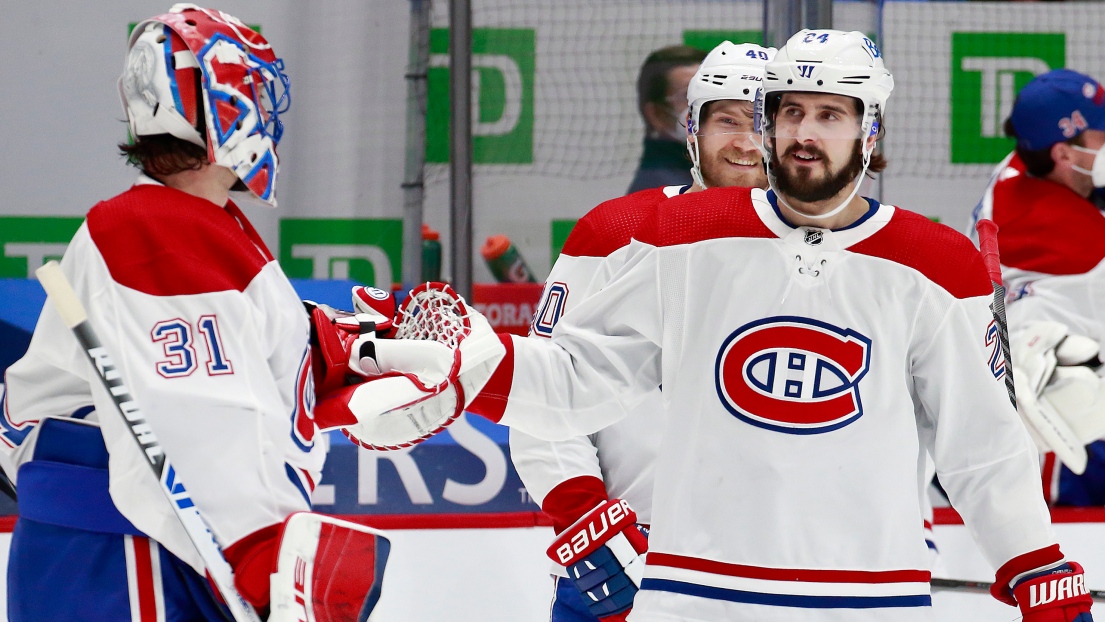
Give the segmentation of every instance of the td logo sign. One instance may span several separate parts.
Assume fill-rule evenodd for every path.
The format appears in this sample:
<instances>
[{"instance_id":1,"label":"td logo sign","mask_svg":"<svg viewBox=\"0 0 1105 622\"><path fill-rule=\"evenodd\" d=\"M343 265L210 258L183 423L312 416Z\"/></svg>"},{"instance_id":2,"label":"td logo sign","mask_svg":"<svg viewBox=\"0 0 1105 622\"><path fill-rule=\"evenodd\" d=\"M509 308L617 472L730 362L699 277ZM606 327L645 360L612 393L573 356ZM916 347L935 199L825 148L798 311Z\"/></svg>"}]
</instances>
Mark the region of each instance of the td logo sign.
<instances>
[{"instance_id":1,"label":"td logo sign","mask_svg":"<svg viewBox=\"0 0 1105 622\"><path fill-rule=\"evenodd\" d=\"M52 258L60 260L69 242L84 220L84 217L30 217L13 216L0 218L0 278L35 278L34 271Z\"/></svg>"},{"instance_id":2,"label":"td logo sign","mask_svg":"<svg viewBox=\"0 0 1105 622\"><path fill-rule=\"evenodd\" d=\"M350 279L386 290L401 279L402 223L401 219L282 219L280 225L280 263L286 274L294 278L335 279Z\"/></svg>"},{"instance_id":3,"label":"td logo sign","mask_svg":"<svg viewBox=\"0 0 1105 622\"><path fill-rule=\"evenodd\" d=\"M1009 116L1017 93L1035 76L1066 65L1065 35L1061 33L997 33L953 32L952 36L951 99L951 163L997 163L1013 149L1014 142L1004 136L1003 123Z\"/></svg>"},{"instance_id":4,"label":"td logo sign","mask_svg":"<svg viewBox=\"0 0 1105 622\"><path fill-rule=\"evenodd\" d=\"M472 69L473 163L478 164L528 164L533 163L535 44L534 29L474 28L472 35ZM433 29L430 34L430 65L427 78L426 161L432 163L446 163L449 159L449 94L448 29Z\"/></svg>"}]
</instances>

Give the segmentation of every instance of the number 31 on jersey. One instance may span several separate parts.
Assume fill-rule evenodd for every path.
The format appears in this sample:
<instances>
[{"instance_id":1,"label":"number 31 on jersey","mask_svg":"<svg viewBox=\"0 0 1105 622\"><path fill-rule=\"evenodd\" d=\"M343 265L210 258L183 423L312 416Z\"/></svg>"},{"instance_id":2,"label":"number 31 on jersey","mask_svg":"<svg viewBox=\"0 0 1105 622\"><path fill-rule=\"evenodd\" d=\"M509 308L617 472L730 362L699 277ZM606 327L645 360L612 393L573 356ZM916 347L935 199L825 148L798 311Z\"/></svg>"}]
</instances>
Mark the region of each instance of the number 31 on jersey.
<instances>
[{"instance_id":1,"label":"number 31 on jersey","mask_svg":"<svg viewBox=\"0 0 1105 622\"><path fill-rule=\"evenodd\" d=\"M151 330L151 340L162 347L164 357L155 364L156 371L165 378L178 378L190 376L199 366L197 352L194 341L195 332L191 323L180 318L158 321ZM210 376L234 374L233 365L225 353L218 322L216 315L202 315L195 324L205 346L207 358L206 371Z\"/></svg>"}]
</instances>

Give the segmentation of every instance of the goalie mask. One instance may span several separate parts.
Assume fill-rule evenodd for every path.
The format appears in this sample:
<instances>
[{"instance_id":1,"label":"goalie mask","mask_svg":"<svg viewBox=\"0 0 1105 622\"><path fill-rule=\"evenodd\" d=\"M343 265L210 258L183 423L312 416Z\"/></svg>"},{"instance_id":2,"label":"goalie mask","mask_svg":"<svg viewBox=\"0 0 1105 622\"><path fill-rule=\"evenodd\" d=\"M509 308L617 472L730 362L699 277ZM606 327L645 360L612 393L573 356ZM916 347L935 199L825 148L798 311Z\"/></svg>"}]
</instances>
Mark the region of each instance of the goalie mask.
<instances>
[{"instance_id":1,"label":"goalie mask","mask_svg":"<svg viewBox=\"0 0 1105 622\"><path fill-rule=\"evenodd\" d=\"M278 158L275 150L284 130L280 117L290 105L289 82L283 71L283 61L276 56L266 40L235 17L191 4L176 4L168 12L138 23L131 34L125 68L118 82L132 137L169 134L207 149L209 162L231 169L242 183L234 190L248 190L249 194L274 208Z\"/></svg>"},{"instance_id":2,"label":"goalie mask","mask_svg":"<svg viewBox=\"0 0 1105 622\"><path fill-rule=\"evenodd\" d=\"M817 219L829 218L843 210L858 192L860 183L869 166L888 98L893 88L893 77L885 67L879 50L873 42L861 33L832 30L803 30L793 36L766 67L763 85L756 102L756 131L760 135L770 184L778 192L778 173L771 163L777 160L777 141L802 138L797 133L813 132L813 137L823 141L843 140L860 142L861 167L854 180L854 188L845 201L825 214L815 215L799 212L804 216ZM780 104L786 92L795 92L846 96L857 101L861 112L858 126L835 125L828 121L802 125L800 129L793 123L779 119ZM780 195L779 201L794 211Z\"/></svg>"},{"instance_id":3,"label":"goalie mask","mask_svg":"<svg viewBox=\"0 0 1105 622\"><path fill-rule=\"evenodd\" d=\"M766 48L752 44L735 44L725 40L710 52L701 64L688 86L687 150L692 162L692 177L700 187L706 188L701 169L701 159L698 138L703 130L701 116L702 107L709 102L724 100L737 100L754 102L762 84L765 64L775 56L776 48Z\"/></svg>"}]
</instances>

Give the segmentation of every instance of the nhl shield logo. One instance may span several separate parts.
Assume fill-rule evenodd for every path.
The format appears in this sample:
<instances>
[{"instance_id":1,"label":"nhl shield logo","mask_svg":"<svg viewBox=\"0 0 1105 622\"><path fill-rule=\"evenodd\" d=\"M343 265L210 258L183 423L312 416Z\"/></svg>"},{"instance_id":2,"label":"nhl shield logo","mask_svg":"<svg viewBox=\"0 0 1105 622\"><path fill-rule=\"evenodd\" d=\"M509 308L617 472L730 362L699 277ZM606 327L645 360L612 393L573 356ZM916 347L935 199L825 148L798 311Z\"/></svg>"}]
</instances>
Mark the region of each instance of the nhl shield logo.
<instances>
[{"instance_id":1,"label":"nhl shield logo","mask_svg":"<svg viewBox=\"0 0 1105 622\"><path fill-rule=\"evenodd\" d=\"M871 340L855 331L841 328L813 319L778 315L749 323L734 331L721 346L715 366L715 383L720 400L728 411L742 421L761 428L792 434L818 434L838 429L854 422L863 414L859 386L870 365Z\"/></svg>"},{"instance_id":2,"label":"nhl shield logo","mask_svg":"<svg viewBox=\"0 0 1105 622\"><path fill-rule=\"evenodd\" d=\"M815 229L806 229L804 233L804 241L807 245L814 246L820 245L823 241L824 237L823 231Z\"/></svg>"}]
</instances>

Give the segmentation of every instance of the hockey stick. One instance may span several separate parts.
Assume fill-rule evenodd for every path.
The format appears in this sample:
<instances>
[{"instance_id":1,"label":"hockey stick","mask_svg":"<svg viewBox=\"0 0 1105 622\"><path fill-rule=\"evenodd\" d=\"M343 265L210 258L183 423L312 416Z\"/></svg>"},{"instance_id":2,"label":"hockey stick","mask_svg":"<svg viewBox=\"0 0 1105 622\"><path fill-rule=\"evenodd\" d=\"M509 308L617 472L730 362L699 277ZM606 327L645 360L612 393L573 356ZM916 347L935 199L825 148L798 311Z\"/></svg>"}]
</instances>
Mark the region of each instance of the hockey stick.
<instances>
[{"instance_id":1,"label":"hockey stick","mask_svg":"<svg viewBox=\"0 0 1105 622\"><path fill-rule=\"evenodd\" d=\"M933 590L962 591L971 592L982 592L990 594L990 589L994 583L990 582L935 578L930 579L930 585ZM1087 591L1093 600L1099 602L1105 602L1105 590L1096 590L1088 589Z\"/></svg>"},{"instance_id":2,"label":"hockey stick","mask_svg":"<svg viewBox=\"0 0 1105 622\"><path fill-rule=\"evenodd\" d=\"M1002 282L997 237L998 226L991 220L987 219L980 219L976 226L979 237L980 250L994 289L994 296L991 308L997 326L999 340L1005 360L1005 382L1009 398L1015 409L1017 405L1013 375L1013 368L1009 343L1008 328L1005 306L1005 289Z\"/></svg>"},{"instance_id":3,"label":"hockey stick","mask_svg":"<svg viewBox=\"0 0 1105 622\"><path fill-rule=\"evenodd\" d=\"M234 587L233 572L208 526L165 454L160 444L125 384L119 371L93 329L84 308L56 261L51 261L36 270L36 275L62 320L74 334L105 388L111 396L116 410L150 466L173 510L203 561L209 574L228 606L235 622L260 622L258 615Z\"/></svg>"}]
</instances>

